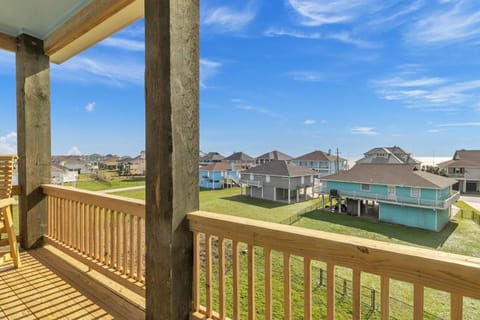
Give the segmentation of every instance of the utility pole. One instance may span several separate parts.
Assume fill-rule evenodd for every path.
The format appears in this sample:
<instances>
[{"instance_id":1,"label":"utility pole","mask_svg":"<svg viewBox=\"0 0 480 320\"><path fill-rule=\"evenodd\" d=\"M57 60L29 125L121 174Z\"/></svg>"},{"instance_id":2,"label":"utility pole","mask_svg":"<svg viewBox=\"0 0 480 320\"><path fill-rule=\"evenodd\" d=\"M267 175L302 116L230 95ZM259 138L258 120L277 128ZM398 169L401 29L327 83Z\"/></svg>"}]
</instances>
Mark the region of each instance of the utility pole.
<instances>
[{"instance_id":1,"label":"utility pole","mask_svg":"<svg viewBox=\"0 0 480 320\"><path fill-rule=\"evenodd\" d=\"M334 173L338 173L339 171L339 151L337 146L336 151L336 172Z\"/></svg>"}]
</instances>

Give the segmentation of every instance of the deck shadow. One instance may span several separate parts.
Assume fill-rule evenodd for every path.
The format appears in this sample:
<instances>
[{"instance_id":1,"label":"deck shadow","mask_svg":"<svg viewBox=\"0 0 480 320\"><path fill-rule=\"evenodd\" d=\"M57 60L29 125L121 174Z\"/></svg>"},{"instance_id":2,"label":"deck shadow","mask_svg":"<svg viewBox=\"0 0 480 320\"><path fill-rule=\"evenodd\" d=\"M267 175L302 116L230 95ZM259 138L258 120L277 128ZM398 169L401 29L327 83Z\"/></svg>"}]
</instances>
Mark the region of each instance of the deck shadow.
<instances>
[{"instance_id":1,"label":"deck shadow","mask_svg":"<svg viewBox=\"0 0 480 320\"><path fill-rule=\"evenodd\" d=\"M233 201L238 202L249 205L253 205L261 207L268 209L273 209L286 206L289 204L285 203L281 203L268 200L253 198L247 197L249 196L240 195L236 195L234 196L230 196L221 198L221 199L229 201Z\"/></svg>"}]
</instances>

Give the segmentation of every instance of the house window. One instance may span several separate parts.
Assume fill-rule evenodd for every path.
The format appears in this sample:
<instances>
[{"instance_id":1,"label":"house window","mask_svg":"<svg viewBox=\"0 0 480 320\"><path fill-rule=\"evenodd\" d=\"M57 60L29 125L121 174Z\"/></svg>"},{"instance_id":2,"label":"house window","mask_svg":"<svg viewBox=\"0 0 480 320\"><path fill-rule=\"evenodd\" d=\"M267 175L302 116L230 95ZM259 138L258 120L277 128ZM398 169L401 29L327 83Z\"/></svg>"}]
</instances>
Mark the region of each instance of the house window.
<instances>
[{"instance_id":1,"label":"house window","mask_svg":"<svg viewBox=\"0 0 480 320\"><path fill-rule=\"evenodd\" d=\"M310 183L313 183L313 176L310 176Z\"/></svg>"},{"instance_id":2,"label":"house window","mask_svg":"<svg viewBox=\"0 0 480 320\"><path fill-rule=\"evenodd\" d=\"M301 184L302 184L306 183L303 181L305 180L303 175L301 178Z\"/></svg>"},{"instance_id":3,"label":"house window","mask_svg":"<svg viewBox=\"0 0 480 320\"><path fill-rule=\"evenodd\" d=\"M254 175L252 174L250 174L250 177L249 177L252 182L254 179Z\"/></svg>"},{"instance_id":4,"label":"house window","mask_svg":"<svg viewBox=\"0 0 480 320\"><path fill-rule=\"evenodd\" d=\"M370 184L361 184L361 190L364 191L370 191Z\"/></svg>"},{"instance_id":5,"label":"house window","mask_svg":"<svg viewBox=\"0 0 480 320\"><path fill-rule=\"evenodd\" d=\"M266 182L269 183L270 183L270 176L268 175L266 175Z\"/></svg>"},{"instance_id":6,"label":"house window","mask_svg":"<svg viewBox=\"0 0 480 320\"><path fill-rule=\"evenodd\" d=\"M421 194L420 188L413 188L412 186L411 191L411 197L417 198L420 197L420 192Z\"/></svg>"}]
</instances>

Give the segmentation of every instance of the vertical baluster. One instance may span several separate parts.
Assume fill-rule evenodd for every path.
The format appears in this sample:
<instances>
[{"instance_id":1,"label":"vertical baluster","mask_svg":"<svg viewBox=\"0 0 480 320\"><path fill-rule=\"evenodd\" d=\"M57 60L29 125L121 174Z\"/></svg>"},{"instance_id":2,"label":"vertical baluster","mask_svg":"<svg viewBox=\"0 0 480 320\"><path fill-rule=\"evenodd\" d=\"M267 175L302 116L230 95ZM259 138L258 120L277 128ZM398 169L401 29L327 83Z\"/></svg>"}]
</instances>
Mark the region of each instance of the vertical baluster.
<instances>
[{"instance_id":1,"label":"vertical baluster","mask_svg":"<svg viewBox=\"0 0 480 320\"><path fill-rule=\"evenodd\" d=\"M310 320L312 316L311 312L312 310L312 294L311 281L312 283L311 276L311 258L307 257L304 257L304 319Z\"/></svg>"},{"instance_id":2,"label":"vertical baluster","mask_svg":"<svg viewBox=\"0 0 480 320\"><path fill-rule=\"evenodd\" d=\"M255 250L254 246L249 244L248 247L248 316L249 320L254 320L256 315L255 296Z\"/></svg>"},{"instance_id":3,"label":"vertical baluster","mask_svg":"<svg viewBox=\"0 0 480 320\"><path fill-rule=\"evenodd\" d=\"M420 285L416 284L414 284L414 320L419 320L423 319L424 311L424 287Z\"/></svg>"},{"instance_id":4,"label":"vertical baluster","mask_svg":"<svg viewBox=\"0 0 480 320\"><path fill-rule=\"evenodd\" d=\"M61 223L61 242L64 243L65 243L66 237L66 221L65 223L66 218L66 214L64 202L64 199L60 199L60 207L62 220Z\"/></svg>"},{"instance_id":5,"label":"vertical baluster","mask_svg":"<svg viewBox=\"0 0 480 320\"><path fill-rule=\"evenodd\" d=\"M123 242L122 251L123 258L122 271L125 276L128 272L128 247L128 243L127 224L128 226L127 215L124 213L122 213L123 224L122 227L122 238Z\"/></svg>"},{"instance_id":6,"label":"vertical baluster","mask_svg":"<svg viewBox=\"0 0 480 320\"><path fill-rule=\"evenodd\" d=\"M110 226L110 209L105 209L104 214L104 235L105 233L104 249L105 265L110 266L111 264L111 256L110 245L111 241Z\"/></svg>"},{"instance_id":7,"label":"vertical baluster","mask_svg":"<svg viewBox=\"0 0 480 320\"><path fill-rule=\"evenodd\" d=\"M89 230L90 234L89 241L89 256L93 258L94 258L94 246L95 240L94 242L95 234L95 221L94 223L95 214L94 216L95 207L91 205L88 205L89 221Z\"/></svg>"},{"instance_id":8,"label":"vertical baluster","mask_svg":"<svg viewBox=\"0 0 480 320\"><path fill-rule=\"evenodd\" d=\"M109 217L110 225L110 265L113 269L115 266L115 218L115 213L113 210L109 210L109 214L110 218Z\"/></svg>"},{"instance_id":9,"label":"vertical baluster","mask_svg":"<svg viewBox=\"0 0 480 320\"><path fill-rule=\"evenodd\" d=\"M381 276L381 319L383 320L390 319L390 288L390 281L389 277L385 276Z\"/></svg>"},{"instance_id":10,"label":"vertical baluster","mask_svg":"<svg viewBox=\"0 0 480 320\"><path fill-rule=\"evenodd\" d=\"M94 226L93 230L94 234L94 259L98 261L98 253L99 235L98 231L99 227L99 208L96 206L94 206L94 211L93 209L94 215Z\"/></svg>"},{"instance_id":11,"label":"vertical baluster","mask_svg":"<svg viewBox=\"0 0 480 320\"><path fill-rule=\"evenodd\" d=\"M232 257L233 279L233 319L240 319L240 272L239 249L239 244L237 240L233 240L232 245Z\"/></svg>"},{"instance_id":12,"label":"vertical baluster","mask_svg":"<svg viewBox=\"0 0 480 320\"><path fill-rule=\"evenodd\" d=\"M327 263L327 319L330 320L334 320L335 318L335 265L331 263Z\"/></svg>"},{"instance_id":13,"label":"vertical baluster","mask_svg":"<svg viewBox=\"0 0 480 320\"><path fill-rule=\"evenodd\" d=\"M85 253L86 231L85 216L85 205L84 203L80 203L79 213L80 215L80 250L84 255Z\"/></svg>"},{"instance_id":14,"label":"vertical baluster","mask_svg":"<svg viewBox=\"0 0 480 320\"><path fill-rule=\"evenodd\" d=\"M264 249L265 261L265 319L267 320L272 319L272 262L271 249L267 248Z\"/></svg>"},{"instance_id":15,"label":"vertical baluster","mask_svg":"<svg viewBox=\"0 0 480 320\"><path fill-rule=\"evenodd\" d=\"M283 283L284 287L284 319L286 320L290 320L291 318L291 275L290 254L285 252L283 254L283 275L284 279Z\"/></svg>"},{"instance_id":16,"label":"vertical baluster","mask_svg":"<svg viewBox=\"0 0 480 320\"><path fill-rule=\"evenodd\" d=\"M194 287L193 288L193 297L194 311L196 312L200 311L200 283L201 275L200 277L201 272L200 259L200 237L199 233L195 231L193 234L194 257L193 274Z\"/></svg>"},{"instance_id":17,"label":"vertical baluster","mask_svg":"<svg viewBox=\"0 0 480 320\"><path fill-rule=\"evenodd\" d=\"M450 312L450 319L452 320L463 319L463 298L461 295L457 294L451 293Z\"/></svg>"},{"instance_id":18,"label":"vertical baluster","mask_svg":"<svg viewBox=\"0 0 480 320\"><path fill-rule=\"evenodd\" d=\"M218 251L219 261L218 259L219 267L219 316L220 320L224 320L226 317L226 305L225 298L226 300L225 287L225 240L222 238L218 238Z\"/></svg>"},{"instance_id":19,"label":"vertical baluster","mask_svg":"<svg viewBox=\"0 0 480 320\"><path fill-rule=\"evenodd\" d=\"M208 318L212 318L213 313L212 298L212 260L211 235L207 234L205 236L206 262L206 310L207 316Z\"/></svg>"},{"instance_id":20,"label":"vertical baluster","mask_svg":"<svg viewBox=\"0 0 480 320\"><path fill-rule=\"evenodd\" d=\"M360 320L361 316L361 274L360 270L356 269L353 269L352 282L352 319L355 320Z\"/></svg>"},{"instance_id":21,"label":"vertical baluster","mask_svg":"<svg viewBox=\"0 0 480 320\"><path fill-rule=\"evenodd\" d=\"M51 224L53 221L52 213L51 208L51 197L49 196L47 196L47 213L48 221L47 230L47 234L50 236L52 236L52 232L53 228L52 228Z\"/></svg>"},{"instance_id":22,"label":"vertical baluster","mask_svg":"<svg viewBox=\"0 0 480 320\"><path fill-rule=\"evenodd\" d=\"M142 235L143 235L143 228L142 223L143 225L144 220L139 217L137 219L137 280L141 282L142 280L143 282L143 253L142 244L144 243Z\"/></svg>"},{"instance_id":23,"label":"vertical baluster","mask_svg":"<svg viewBox=\"0 0 480 320\"><path fill-rule=\"evenodd\" d=\"M117 211L116 212L115 216L116 222L116 268L119 272L121 269L121 249L120 251L121 243L121 213Z\"/></svg>"},{"instance_id":24,"label":"vertical baluster","mask_svg":"<svg viewBox=\"0 0 480 320\"><path fill-rule=\"evenodd\" d=\"M130 262L130 268L129 275L132 279L134 276L135 264L135 237L134 230L135 232L134 223L135 223L133 215L129 215L130 221L130 230L129 228L130 235L129 252L130 252L129 256Z\"/></svg>"},{"instance_id":25,"label":"vertical baluster","mask_svg":"<svg viewBox=\"0 0 480 320\"><path fill-rule=\"evenodd\" d=\"M80 202L76 201L75 202L75 217L77 239L76 240L76 249L79 251L81 251L81 227L81 221L80 206Z\"/></svg>"},{"instance_id":26,"label":"vertical baluster","mask_svg":"<svg viewBox=\"0 0 480 320\"><path fill-rule=\"evenodd\" d=\"M104 249L104 236L105 238L104 229L105 218L104 215L105 209L101 207L99 207L98 212L98 232L99 236L98 243L98 259L100 263L104 264L105 260Z\"/></svg>"}]
</instances>

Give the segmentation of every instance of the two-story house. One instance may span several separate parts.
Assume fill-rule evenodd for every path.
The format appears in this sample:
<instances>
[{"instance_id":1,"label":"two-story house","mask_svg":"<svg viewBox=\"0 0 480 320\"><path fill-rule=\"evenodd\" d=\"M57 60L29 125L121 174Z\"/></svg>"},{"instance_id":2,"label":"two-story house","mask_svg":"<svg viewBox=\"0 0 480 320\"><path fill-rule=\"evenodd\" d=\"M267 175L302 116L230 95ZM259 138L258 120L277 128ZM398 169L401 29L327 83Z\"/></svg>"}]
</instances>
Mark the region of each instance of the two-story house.
<instances>
[{"instance_id":1,"label":"two-story house","mask_svg":"<svg viewBox=\"0 0 480 320\"><path fill-rule=\"evenodd\" d=\"M239 166L243 169L247 169L251 167L253 164L255 159L248 155L242 152L234 152L233 154L221 160L228 163L232 163Z\"/></svg>"},{"instance_id":2,"label":"two-story house","mask_svg":"<svg viewBox=\"0 0 480 320\"><path fill-rule=\"evenodd\" d=\"M386 222L404 225L435 231L440 231L449 220L451 212L451 205L459 198L459 192L452 192L452 185L456 183L456 180L418 170L415 165L393 164L358 164L348 171L342 171L336 174L321 178L323 193L334 194L346 199L347 210L350 214L360 216L366 212L366 203L369 201L377 203L378 215L378 220Z\"/></svg>"},{"instance_id":3,"label":"two-story house","mask_svg":"<svg viewBox=\"0 0 480 320\"><path fill-rule=\"evenodd\" d=\"M282 152L275 150L274 150L261 155L255 158L255 165L259 165L272 161L276 160L287 161L288 164L293 158L290 156Z\"/></svg>"},{"instance_id":4,"label":"two-story house","mask_svg":"<svg viewBox=\"0 0 480 320\"><path fill-rule=\"evenodd\" d=\"M463 150L457 150L453 156L452 160L446 161L438 164L439 168L441 168L443 173L450 177L455 178L459 183L453 187L463 193L468 192L480 192L480 150Z\"/></svg>"},{"instance_id":5,"label":"two-story house","mask_svg":"<svg viewBox=\"0 0 480 320\"><path fill-rule=\"evenodd\" d=\"M339 171L346 170L347 168L347 159L333 155L329 151L328 153L321 151L314 151L303 155L292 160L292 163L299 166L312 169L317 172L318 172L319 176L324 176L336 173Z\"/></svg>"},{"instance_id":6,"label":"two-story house","mask_svg":"<svg viewBox=\"0 0 480 320\"><path fill-rule=\"evenodd\" d=\"M287 161L277 160L273 160L266 163L251 168L241 173L241 184L246 186L246 195L257 198L289 203L308 199L312 195L315 182L318 173L310 169L287 163Z\"/></svg>"},{"instance_id":7,"label":"two-story house","mask_svg":"<svg viewBox=\"0 0 480 320\"><path fill-rule=\"evenodd\" d=\"M217 152L210 152L200 158L200 163L201 165L205 165L213 163L221 162L224 158L224 156Z\"/></svg>"},{"instance_id":8,"label":"two-story house","mask_svg":"<svg viewBox=\"0 0 480 320\"><path fill-rule=\"evenodd\" d=\"M397 146L391 147L377 147L370 150L364 153L364 157L356 161L357 164L367 163L390 164L410 164L420 166L420 162L412 157L410 152L408 152L401 148Z\"/></svg>"},{"instance_id":9,"label":"two-story house","mask_svg":"<svg viewBox=\"0 0 480 320\"><path fill-rule=\"evenodd\" d=\"M222 162L217 162L204 166L199 167L199 185L201 188L212 189L220 189L226 186L238 185L240 177L240 167L232 163Z\"/></svg>"}]
</instances>

